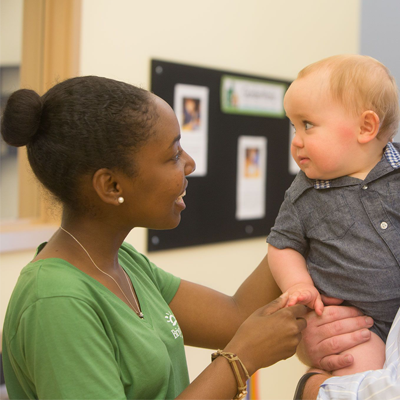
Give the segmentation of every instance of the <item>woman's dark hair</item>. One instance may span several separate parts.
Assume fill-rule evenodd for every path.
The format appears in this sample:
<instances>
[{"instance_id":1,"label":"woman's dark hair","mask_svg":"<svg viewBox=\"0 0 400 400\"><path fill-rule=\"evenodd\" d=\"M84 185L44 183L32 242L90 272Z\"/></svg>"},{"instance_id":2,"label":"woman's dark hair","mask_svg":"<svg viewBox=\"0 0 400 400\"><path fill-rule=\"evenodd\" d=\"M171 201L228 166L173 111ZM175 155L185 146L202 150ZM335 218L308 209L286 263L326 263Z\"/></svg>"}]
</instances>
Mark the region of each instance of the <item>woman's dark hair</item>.
<instances>
[{"instance_id":1,"label":"woman's dark hair","mask_svg":"<svg viewBox=\"0 0 400 400\"><path fill-rule=\"evenodd\" d=\"M18 90L11 95L6 105L2 119L1 130L4 141L13 146L27 146L28 160L35 174L41 183L66 206L73 210L77 210L83 206L78 187L79 182L83 175L95 173L100 168L118 169L132 177L135 173L133 155L148 139L157 116L154 104L147 91L125 83L105 78L93 76L86 76L69 79L56 85L41 97L35 91L24 89Z\"/></svg>"}]
</instances>

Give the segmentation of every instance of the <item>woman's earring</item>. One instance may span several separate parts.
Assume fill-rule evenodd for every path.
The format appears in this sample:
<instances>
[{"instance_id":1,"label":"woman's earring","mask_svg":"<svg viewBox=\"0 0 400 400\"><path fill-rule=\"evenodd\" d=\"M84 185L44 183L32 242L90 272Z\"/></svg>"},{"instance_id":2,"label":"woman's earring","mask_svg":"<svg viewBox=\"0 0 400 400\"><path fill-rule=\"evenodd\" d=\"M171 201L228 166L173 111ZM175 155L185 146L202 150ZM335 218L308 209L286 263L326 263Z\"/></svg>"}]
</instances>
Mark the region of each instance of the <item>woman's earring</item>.
<instances>
[{"instance_id":1,"label":"woman's earring","mask_svg":"<svg viewBox=\"0 0 400 400\"><path fill-rule=\"evenodd\" d=\"M124 203L124 199L121 195L120 198L119 196L117 200L118 202L120 204Z\"/></svg>"}]
</instances>

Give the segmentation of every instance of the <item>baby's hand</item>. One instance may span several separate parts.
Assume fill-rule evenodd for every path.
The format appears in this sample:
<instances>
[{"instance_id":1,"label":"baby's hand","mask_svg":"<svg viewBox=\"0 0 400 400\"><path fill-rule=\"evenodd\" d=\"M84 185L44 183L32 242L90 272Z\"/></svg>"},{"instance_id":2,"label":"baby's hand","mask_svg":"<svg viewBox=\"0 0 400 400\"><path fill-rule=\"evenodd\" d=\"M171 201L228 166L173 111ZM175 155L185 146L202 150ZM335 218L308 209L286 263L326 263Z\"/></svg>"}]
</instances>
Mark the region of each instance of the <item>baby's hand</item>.
<instances>
[{"instance_id":1,"label":"baby's hand","mask_svg":"<svg viewBox=\"0 0 400 400\"><path fill-rule=\"evenodd\" d=\"M316 288L312 285L304 283L300 283L293 286L287 290L288 296L288 300L286 306L292 306L298 304L302 304L307 306L312 309L314 309L317 315L322 315L324 307L320 294Z\"/></svg>"}]
</instances>

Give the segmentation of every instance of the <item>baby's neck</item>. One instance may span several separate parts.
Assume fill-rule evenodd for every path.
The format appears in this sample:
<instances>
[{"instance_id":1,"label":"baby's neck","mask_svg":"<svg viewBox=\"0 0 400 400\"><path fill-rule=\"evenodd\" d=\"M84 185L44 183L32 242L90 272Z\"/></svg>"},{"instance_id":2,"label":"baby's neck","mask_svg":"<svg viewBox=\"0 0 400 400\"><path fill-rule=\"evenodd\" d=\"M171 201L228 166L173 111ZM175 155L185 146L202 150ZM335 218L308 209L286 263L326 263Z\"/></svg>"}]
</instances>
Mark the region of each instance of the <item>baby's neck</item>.
<instances>
[{"instance_id":1,"label":"baby's neck","mask_svg":"<svg viewBox=\"0 0 400 400\"><path fill-rule=\"evenodd\" d=\"M362 172L361 172L349 175L348 176L356 178L361 180L365 180L365 179L369 173L373 168L370 169Z\"/></svg>"},{"instance_id":2,"label":"baby's neck","mask_svg":"<svg viewBox=\"0 0 400 400\"><path fill-rule=\"evenodd\" d=\"M347 176L349 176L360 179L360 180L364 180L372 169L378 164L381 159L383 154L383 150L379 150L373 157L368 157L368 162L367 162L359 168L359 170L352 173Z\"/></svg>"}]
</instances>

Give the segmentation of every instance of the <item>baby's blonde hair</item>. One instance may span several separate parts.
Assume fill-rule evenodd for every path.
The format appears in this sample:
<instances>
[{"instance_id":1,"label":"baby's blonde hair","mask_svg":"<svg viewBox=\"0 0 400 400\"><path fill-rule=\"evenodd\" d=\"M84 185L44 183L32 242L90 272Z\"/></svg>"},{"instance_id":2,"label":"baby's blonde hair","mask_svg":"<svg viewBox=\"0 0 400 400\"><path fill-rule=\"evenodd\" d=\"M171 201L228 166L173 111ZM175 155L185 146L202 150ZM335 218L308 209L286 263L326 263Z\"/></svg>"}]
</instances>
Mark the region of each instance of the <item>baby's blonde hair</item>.
<instances>
[{"instance_id":1,"label":"baby's blonde hair","mask_svg":"<svg viewBox=\"0 0 400 400\"><path fill-rule=\"evenodd\" d=\"M378 135L380 139L391 140L398 130L400 118L399 99L399 93L395 80L386 66L373 58L367 56L357 55L336 55L319 61L308 66L300 71L297 78L299 79L317 71L325 70L330 73L330 91L334 99L338 101L348 110L359 115L368 110L374 111L378 116L380 120L380 129Z\"/></svg>"}]
</instances>

